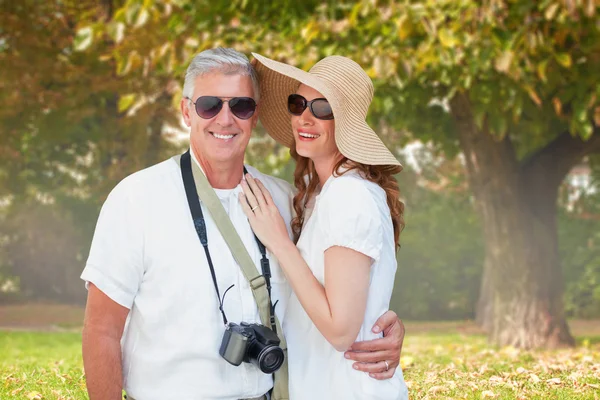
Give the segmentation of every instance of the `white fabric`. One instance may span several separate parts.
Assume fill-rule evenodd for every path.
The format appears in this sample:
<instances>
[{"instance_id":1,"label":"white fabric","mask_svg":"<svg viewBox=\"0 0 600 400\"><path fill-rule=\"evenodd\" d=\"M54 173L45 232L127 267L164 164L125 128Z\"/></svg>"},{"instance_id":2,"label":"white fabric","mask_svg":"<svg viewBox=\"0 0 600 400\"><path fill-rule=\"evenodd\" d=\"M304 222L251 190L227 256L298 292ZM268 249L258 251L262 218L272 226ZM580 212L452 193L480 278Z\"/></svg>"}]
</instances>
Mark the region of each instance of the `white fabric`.
<instances>
[{"instance_id":1,"label":"white fabric","mask_svg":"<svg viewBox=\"0 0 600 400\"><path fill-rule=\"evenodd\" d=\"M205 254L194 229L178 164L171 159L125 178L111 192L102 209L96 228L88 260L81 278L94 284L112 299L130 310L122 340L124 388L130 396L138 400L191 399L234 399L259 397L272 388L272 377L263 373L253 365L245 363L237 367L229 364L218 354L224 329L216 294ZM224 307L228 320L235 322L260 322L259 313L250 288L208 211L202 207L206 223L209 245L221 296L230 285L236 284L225 296ZM242 190L240 185L231 190L216 191L256 265L260 266L260 254L251 229L236 196ZM261 180L270 192L287 224L292 216L292 187L282 180L265 175L248 166L249 173ZM277 261L269 255L272 273L273 301L278 301L276 313L282 323L290 291Z\"/></svg>"},{"instance_id":2,"label":"white fabric","mask_svg":"<svg viewBox=\"0 0 600 400\"><path fill-rule=\"evenodd\" d=\"M370 331L377 319L388 310L397 266L396 261L393 228L384 190L377 185L360 177L356 171L351 171L341 176L329 178L315 200L311 215L304 225L301 236L297 245L303 257L320 283L324 285L324 251L333 246L344 246L367 255L373 259L366 311L357 341L377 339L383 335ZM394 377L388 380L380 381L352 368L353 361L344 358L344 352L338 352L322 335L312 322L302 307L296 295L292 293L287 309L283 328L288 344L290 383L290 400L317 399L409 399L401 368L397 369Z\"/></svg>"}]
</instances>

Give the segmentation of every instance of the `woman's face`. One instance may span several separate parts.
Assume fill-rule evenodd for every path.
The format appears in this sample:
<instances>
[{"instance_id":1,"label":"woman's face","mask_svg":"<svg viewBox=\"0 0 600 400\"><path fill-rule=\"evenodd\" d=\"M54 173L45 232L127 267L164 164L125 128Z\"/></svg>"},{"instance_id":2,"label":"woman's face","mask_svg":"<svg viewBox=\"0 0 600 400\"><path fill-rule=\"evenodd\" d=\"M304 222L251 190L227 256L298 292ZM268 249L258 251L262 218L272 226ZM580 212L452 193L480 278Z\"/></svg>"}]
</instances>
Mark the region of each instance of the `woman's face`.
<instances>
[{"instance_id":1,"label":"woman's face","mask_svg":"<svg viewBox=\"0 0 600 400\"><path fill-rule=\"evenodd\" d=\"M299 155L309 158L316 162L324 160L333 162L339 152L335 142L335 123L334 119L328 120L317 119L311 112L308 106L300 116L291 115L291 122L296 146L296 150ZM325 98L322 94L316 90L308 86L301 84L296 93L302 96L308 101L318 98Z\"/></svg>"}]
</instances>

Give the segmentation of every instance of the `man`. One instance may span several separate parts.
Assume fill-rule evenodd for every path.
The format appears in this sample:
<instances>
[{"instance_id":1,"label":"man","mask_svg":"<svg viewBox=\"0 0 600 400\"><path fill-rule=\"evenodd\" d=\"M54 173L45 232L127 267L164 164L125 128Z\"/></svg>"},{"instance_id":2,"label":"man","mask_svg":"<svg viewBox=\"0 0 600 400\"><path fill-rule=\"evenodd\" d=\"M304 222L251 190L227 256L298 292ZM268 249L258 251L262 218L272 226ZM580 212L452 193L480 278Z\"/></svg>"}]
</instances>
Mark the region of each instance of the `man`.
<instances>
[{"instance_id":1,"label":"man","mask_svg":"<svg viewBox=\"0 0 600 400\"><path fill-rule=\"evenodd\" d=\"M130 398L139 400L166 399L245 399L262 398L273 386L272 376L263 373L252 364L230 365L218 354L224 327L210 269L192 222L178 163L170 159L125 178L110 194L101 211L88 260L82 276L89 288L83 335L83 355L88 391L91 399L119 399L124 388ZM194 58L186 74L181 109L184 121L190 129L191 158L202 170L219 198L255 264L259 266L261 256L248 222L238 201L243 170L244 153L258 118L254 103L260 104L258 84L254 70L245 56L231 49L215 49L202 52ZM207 210L202 205L216 282L221 294L230 289L223 298L223 311L231 322L260 323L259 312L248 283ZM346 357L359 362L355 366L378 379L390 378L398 364L404 331L395 314L388 311L376 324L377 329L385 333L386 337L374 341L355 344ZM247 165L248 172L265 184L288 224L291 218L292 187L284 181L264 175ZM285 309L290 290L275 258L269 257L272 271L272 298L279 321L285 325Z\"/></svg>"}]
</instances>

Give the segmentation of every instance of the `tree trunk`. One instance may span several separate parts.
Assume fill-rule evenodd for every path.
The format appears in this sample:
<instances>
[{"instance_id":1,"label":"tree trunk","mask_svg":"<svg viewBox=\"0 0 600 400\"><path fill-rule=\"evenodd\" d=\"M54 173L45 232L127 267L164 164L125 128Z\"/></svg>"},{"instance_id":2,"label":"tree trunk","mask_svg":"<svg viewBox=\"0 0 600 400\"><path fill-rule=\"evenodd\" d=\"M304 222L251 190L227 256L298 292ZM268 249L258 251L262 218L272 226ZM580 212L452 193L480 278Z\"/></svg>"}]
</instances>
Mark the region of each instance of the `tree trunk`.
<instances>
[{"instance_id":1,"label":"tree trunk","mask_svg":"<svg viewBox=\"0 0 600 400\"><path fill-rule=\"evenodd\" d=\"M479 188L478 200L483 211L484 233L486 241L486 262L490 267L490 287L493 301L489 335L492 341L501 345L511 345L522 348L555 347L574 344L565 320L562 299L562 278L559 264L555 206L556 192L544 192L528 193L532 190L517 180L512 187L506 186L502 194L490 188ZM531 201L536 199L540 202Z\"/></svg>"},{"instance_id":2,"label":"tree trunk","mask_svg":"<svg viewBox=\"0 0 600 400\"><path fill-rule=\"evenodd\" d=\"M562 279L558 255L556 220L556 203L558 186L561 180L551 171L540 170L535 162L525 166L517 161L513 147L508 137L501 140L495 140L485 127L480 131L473 122L469 101L464 95L458 95L451 101L451 110L458 127L460 144L465 156L470 182L483 223L486 248L484 276L477 318L489 335L492 342L501 345L510 345L521 348L553 347L573 345L574 341L567 326L562 303Z\"/></svg>"},{"instance_id":3,"label":"tree trunk","mask_svg":"<svg viewBox=\"0 0 600 400\"><path fill-rule=\"evenodd\" d=\"M491 333L493 328L493 307L492 284L492 274L493 266L489 263L487 257L484 262L482 278L480 289L479 298L476 307L475 316L475 320L485 333Z\"/></svg>"}]
</instances>

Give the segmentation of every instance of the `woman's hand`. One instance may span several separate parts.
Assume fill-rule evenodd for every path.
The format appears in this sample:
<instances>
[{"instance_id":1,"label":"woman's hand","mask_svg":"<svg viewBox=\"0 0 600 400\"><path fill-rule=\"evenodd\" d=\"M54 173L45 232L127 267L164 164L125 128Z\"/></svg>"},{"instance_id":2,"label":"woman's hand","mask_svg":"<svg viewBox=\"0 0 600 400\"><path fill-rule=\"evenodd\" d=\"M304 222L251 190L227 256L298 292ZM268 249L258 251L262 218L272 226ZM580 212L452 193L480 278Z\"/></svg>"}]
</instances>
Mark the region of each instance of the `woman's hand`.
<instances>
[{"instance_id":1,"label":"woman's hand","mask_svg":"<svg viewBox=\"0 0 600 400\"><path fill-rule=\"evenodd\" d=\"M250 174L245 174L246 179L241 182L243 192L239 196L239 200L244 211L249 221L254 233L265 246L274 254L274 250L290 242L286 225L269 192L259 180L255 180Z\"/></svg>"}]
</instances>

